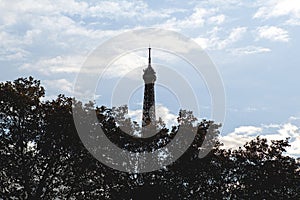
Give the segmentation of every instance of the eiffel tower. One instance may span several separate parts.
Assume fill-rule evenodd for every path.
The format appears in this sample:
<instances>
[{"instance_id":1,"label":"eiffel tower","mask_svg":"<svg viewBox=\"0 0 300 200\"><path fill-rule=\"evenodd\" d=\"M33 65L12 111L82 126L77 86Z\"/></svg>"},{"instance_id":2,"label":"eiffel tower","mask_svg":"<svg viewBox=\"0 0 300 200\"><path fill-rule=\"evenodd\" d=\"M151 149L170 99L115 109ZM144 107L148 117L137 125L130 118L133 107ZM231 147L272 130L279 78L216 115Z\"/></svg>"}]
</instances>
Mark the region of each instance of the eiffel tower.
<instances>
[{"instance_id":1,"label":"eiffel tower","mask_svg":"<svg viewBox=\"0 0 300 200\"><path fill-rule=\"evenodd\" d=\"M144 91L143 111L142 122L142 127L147 127L151 125L155 125L155 95L154 86L156 79L156 73L152 67L151 64L151 49L149 46L148 51L149 49L148 63L148 67L142 71L144 72L143 76L143 79L145 84Z\"/></svg>"}]
</instances>

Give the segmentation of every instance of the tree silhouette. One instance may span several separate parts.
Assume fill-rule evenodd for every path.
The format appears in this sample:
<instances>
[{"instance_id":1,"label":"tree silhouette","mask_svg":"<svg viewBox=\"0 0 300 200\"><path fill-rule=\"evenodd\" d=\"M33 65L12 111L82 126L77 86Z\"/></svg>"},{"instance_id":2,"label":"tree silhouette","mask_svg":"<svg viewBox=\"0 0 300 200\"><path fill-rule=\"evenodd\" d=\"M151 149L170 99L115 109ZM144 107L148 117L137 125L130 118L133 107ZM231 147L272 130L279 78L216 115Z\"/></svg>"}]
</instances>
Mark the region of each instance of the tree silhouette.
<instances>
[{"instance_id":1,"label":"tree silhouette","mask_svg":"<svg viewBox=\"0 0 300 200\"><path fill-rule=\"evenodd\" d=\"M42 118L43 112L42 105L39 99L44 95L44 89L40 86L40 82L35 80L31 76L27 79L18 79L13 82L1 83L0 86L0 144L1 160L0 165L1 169L1 194L24 199L31 199L37 181L31 177L38 177L39 173L37 168L39 164L39 160L36 154L35 146L41 132L43 124Z\"/></svg>"},{"instance_id":2,"label":"tree silhouette","mask_svg":"<svg viewBox=\"0 0 300 200\"><path fill-rule=\"evenodd\" d=\"M138 138L133 135L140 132L141 128L137 123L126 117L127 106L117 108L97 107L91 102L85 104L60 94L55 100L47 101L41 100L45 92L39 81L31 77L18 79L12 82L0 83L0 199L166 199L293 199L300 199L300 160L284 155L285 149L289 146L288 139L268 142L266 139L258 137L237 150L222 149L218 138L220 125L208 120L198 121L191 111L180 110L178 117L178 125L167 129L161 119L156 124L160 131L155 135L148 138ZM99 126L104 130L106 136L120 148L133 152L153 151L167 145L176 135L179 129L196 132L195 138L190 146L176 162L159 170L147 173L138 174L121 172L110 168L95 159L82 143L77 133L72 114L75 105L78 109L80 120L85 123L90 123L89 115L96 113L97 121L92 127L89 134L96 137L92 142L97 142L97 135L93 126ZM213 145L214 147L205 158L200 159L198 155L206 145ZM211 144L203 143L206 138Z\"/></svg>"}]
</instances>

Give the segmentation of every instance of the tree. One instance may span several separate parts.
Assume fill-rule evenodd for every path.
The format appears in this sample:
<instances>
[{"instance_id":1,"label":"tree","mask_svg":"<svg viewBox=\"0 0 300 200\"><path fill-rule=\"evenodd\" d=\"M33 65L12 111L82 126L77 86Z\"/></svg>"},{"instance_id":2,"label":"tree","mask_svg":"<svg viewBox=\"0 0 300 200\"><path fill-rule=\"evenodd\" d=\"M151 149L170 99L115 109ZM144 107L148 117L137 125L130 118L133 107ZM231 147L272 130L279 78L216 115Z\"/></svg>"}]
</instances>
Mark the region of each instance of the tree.
<instances>
[{"instance_id":1,"label":"tree","mask_svg":"<svg viewBox=\"0 0 300 200\"><path fill-rule=\"evenodd\" d=\"M239 150L234 151L230 154L228 156L232 163L226 175L227 185L231 187L231 197L236 198L244 197L251 198L285 198L297 199L300 194L300 178L298 170L300 166L296 163L295 159L288 156L284 156L285 149L289 146L288 139L285 140L271 141L271 144L268 144L267 140L263 138L257 137L257 138L245 144L244 149L240 148Z\"/></svg>"},{"instance_id":2,"label":"tree","mask_svg":"<svg viewBox=\"0 0 300 200\"><path fill-rule=\"evenodd\" d=\"M45 92L39 81L30 77L18 79L12 82L0 83L0 199L138 199L148 197L152 199L200 199L204 198L221 199L253 199L258 198L271 199L299 199L300 189L300 162L291 157L284 155L285 148L289 146L288 139L269 142L265 139L259 137L247 143L238 150L222 149L218 138L220 125L208 120L198 121L191 111L180 110L178 118L178 125L168 130L161 119L157 124L160 129L157 135L147 138L136 138L132 133L141 131L141 127L126 116L128 108L125 106L117 108L97 107L91 101L85 104L60 94L55 100L47 101L40 101ZM100 126L111 141L124 150L135 152L151 151L164 147L173 140L180 129L184 129L186 134L196 133L191 145L177 161L156 171L140 174L122 172L109 168L94 158L86 148L78 136L73 117L75 105L82 123L91 123L89 116L96 114L97 120L93 122L90 130L86 130L87 134L91 134L94 138L93 142L98 142L96 126ZM198 156L202 149L213 145L213 149L203 159ZM122 127L126 126L132 134L127 135ZM205 139L210 142L204 144Z\"/></svg>"},{"instance_id":3,"label":"tree","mask_svg":"<svg viewBox=\"0 0 300 200\"><path fill-rule=\"evenodd\" d=\"M4 196L8 195L24 199L30 199L34 190L34 186L37 182L31 177L38 177L36 167L38 164L38 158L35 151L36 143L42 130L42 123L43 110L40 98L44 96L44 91L43 87L40 87L40 82L30 77L28 79L24 78L17 79L14 82L0 83L0 152L1 182L3 186L0 190L0 194Z\"/></svg>"}]
</instances>

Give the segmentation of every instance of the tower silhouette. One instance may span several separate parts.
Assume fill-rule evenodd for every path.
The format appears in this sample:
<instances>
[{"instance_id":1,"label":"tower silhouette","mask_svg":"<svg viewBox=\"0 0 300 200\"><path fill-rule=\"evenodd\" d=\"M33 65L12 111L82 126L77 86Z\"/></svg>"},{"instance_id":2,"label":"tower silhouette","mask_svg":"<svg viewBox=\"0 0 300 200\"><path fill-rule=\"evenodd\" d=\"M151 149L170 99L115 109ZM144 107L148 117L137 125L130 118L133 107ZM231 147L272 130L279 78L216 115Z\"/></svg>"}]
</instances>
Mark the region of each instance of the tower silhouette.
<instances>
[{"instance_id":1,"label":"tower silhouette","mask_svg":"<svg viewBox=\"0 0 300 200\"><path fill-rule=\"evenodd\" d=\"M145 127L149 125L153 125L155 122L155 95L154 86L156 79L156 73L152 67L151 64L151 49L149 46L148 51L149 49L148 63L148 67L142 71L144 72L143 76L143 79L145 84L144 91L143 111L142 122L142 127Z\"/></svg>"}]
</instances>

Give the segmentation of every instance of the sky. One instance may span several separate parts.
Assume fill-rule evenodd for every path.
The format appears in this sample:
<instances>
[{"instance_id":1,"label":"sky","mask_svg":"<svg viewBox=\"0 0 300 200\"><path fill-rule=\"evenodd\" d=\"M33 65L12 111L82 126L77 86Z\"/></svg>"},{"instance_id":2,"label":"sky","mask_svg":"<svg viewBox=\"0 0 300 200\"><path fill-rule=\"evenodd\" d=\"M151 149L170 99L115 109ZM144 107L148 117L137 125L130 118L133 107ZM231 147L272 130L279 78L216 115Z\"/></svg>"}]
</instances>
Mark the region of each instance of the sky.
<instances>
[{"instance_id":1,"label":"sky","mask_svg":"<svg viewBox=\"0 0 300 200\"><path fill-rule=\"evenodd\" d=\"M127 31L152 27L175 31L190 38L203 48L217 68L223 81L226 95L226 115L221 136L221 140L227 147L234 148L241 145L258 135L271 139L282 139L289 137L291 146L288 150L288 154L295 156L300 156L300 97L298 80L300 73L300 58L299 54L300 36L300 0L230 0L176 1L172 0L152 1L96 1L55 0L51 1L15 0L0 0L0 81L6 81L31 76L41 81L46 90L46 99L50 99L62 93L72 97L74 81L81 67L90 53L105 41ZM124 55L114 62L107 72L107 77L115 81L136 67L142 67L147 65L147 52L139 51ZM159 86L156 92L157 112L169 125L175 120L178 112L178 104L175 93ZM186 64L175 56L162 52L153 50L153 66L159 75L160 65L172 65L184 75L185 70L179 70ZM210 97L204 82L200 81L192 84L201 102L199 118L210 118ZM139 120L141 112L143 88L141 87L134 92L130 101L130 116ZM111 99L107 96L110 82L103 89L98 91L96 103L109 105ZM134 76L140 77L141 73Z\"/></svg>"}]
</instances>

